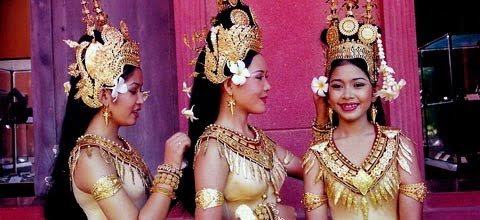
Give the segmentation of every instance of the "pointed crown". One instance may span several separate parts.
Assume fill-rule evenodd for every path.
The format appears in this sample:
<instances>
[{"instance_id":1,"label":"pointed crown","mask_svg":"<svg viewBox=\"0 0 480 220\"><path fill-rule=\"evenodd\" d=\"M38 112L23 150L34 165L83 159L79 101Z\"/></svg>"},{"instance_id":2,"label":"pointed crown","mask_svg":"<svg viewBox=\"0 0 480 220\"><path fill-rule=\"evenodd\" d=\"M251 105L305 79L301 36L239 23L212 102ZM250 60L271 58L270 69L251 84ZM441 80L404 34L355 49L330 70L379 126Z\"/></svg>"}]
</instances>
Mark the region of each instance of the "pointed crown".
<instances>
[{"instance_id":1,"label":"pointed crown","mask_svg":"<svg viewBox=\"0 0 480 220\"><path fill-rule=\"evenodd\" d=\"M330 13L327 18L329 26L326 32L326 41L327 45L326 52L326 69L327 75L331 70L331 65L333 61L341 59L353 59L357 58L362 59L366 62L368 70L369 79L373 86L378 84L379 76L382 73L383 81L382 89L375 95L390 101L398 97L400 91L405 84L405 80L401 80L397 83L393 77L394 71L391 67L387 66L385 59L385 55L380 33L377 26L373 22L372 10L377 6L371 2L374 0L365 0L365 4L363 7L365 11L362 17L364 22L360 23L355 16L355 11L359 8L358 4L359 0L344 0L344 4L340 7L346 9L345 17L340 20L337 12L338 8L337 4L337 0L327 0L330 4Z\"/></svg>"},{"instance_id":2,"label":"pointed crown","mask_svg":"<svg viewBox=\"0 0 480 220\"><path fill-rule=\"evenodd\" d=\"M211 83L218 84L223 82L232 75L225 72L225 68L228 63L244 60L250 50L260 52L262 48L262 37L260 28L256 22L256 18L249 7L244 4L241 0L217 0L218 15L212 21L212 26L208 34L205 34L206 44L203 50L205 52L204 71L205 76Z\"/></svg>"},{"instance_id":3,"label":"pointed crown","mask_svg":"<svg viewBox=\"0 0 480 220\"><path fill-rule=\"evenodd\" d=\"M86 23L86 34L93 37L90 42L86 41L79 43L69 40L64 40L70 47L75 49L76 61L68 66L70 76L81 78L77 84L78 91L75 95L75 99L81 98L86 105L92 108L98 108L104 105L100 102L98 94L100 90L104 88L113 88L117 83L125 65L131 65L136 67L140 67L139 45L137 41L131 41L127 26L122 20L120 23L120 30L114 27L108 23L108 16L103 10L98 0L92 0L93 4L93 8L96 14L95 18L89 11L87 0L82 0L81 3L84 16L82 20ZM101 32L101 39L102 43L98 42L100 39L95 39L95 30Z\"/></svg>"}]
</instances>

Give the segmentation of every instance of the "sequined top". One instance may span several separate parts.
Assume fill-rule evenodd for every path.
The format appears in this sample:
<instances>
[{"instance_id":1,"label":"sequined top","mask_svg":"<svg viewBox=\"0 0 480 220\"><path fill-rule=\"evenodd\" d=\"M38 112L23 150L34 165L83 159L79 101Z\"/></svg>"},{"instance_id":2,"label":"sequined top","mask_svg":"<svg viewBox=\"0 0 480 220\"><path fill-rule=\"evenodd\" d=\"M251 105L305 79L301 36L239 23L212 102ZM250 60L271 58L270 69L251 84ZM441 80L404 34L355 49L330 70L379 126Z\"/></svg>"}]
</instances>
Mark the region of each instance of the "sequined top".
<instances>
[{"instance_id":1,"label":"sequined top","mask_svg":"<svg viewBox=\"0 0 480 220\"><path fill-rule=\"evenodd\" d=\"M312 172L316 172L315 182L322 181L328 200L328 205L333 219L398 219L398 200L400 181L397 165L410 174L410 168L409 164L412 160L412 152L408 145L402 141L402 135L400 130L382 126L376 126L376 137L372 148L368 156L361 166L359 167L350 162L338 149L333 141L333 132L334 128L326 130L317 130L315 136L316 138L310 148L304 156L303 163L306 173ZM311 170L316 163L320 164L318 170Z\"/></svg>"},{"instance_id":2,"label":"sequined top","mask_svg":"<svg viewBox=\"0 0 480 220\"><path fill-rule=\"evenodd\" d=\"M206 152L211 144L206 143L214 139L221 157L224 158L229 166L229 172L227 177L224 191L223 191L229 216L233 218L236 208L243 204L247 205L253 210L260 204L276 204L281 201L279 191L283 184L286 176L286 169L276 154L276 143L269 138L264 132L252 126L249 127L255 133L255 138L248 138L234 131L216 124L212 124L206 128L196 145L196 155Z\"/></svg>"},{"instance_id":3,"label":"sequined top","mask_svg":"<svg viewBox=\"0 0 480 220\"><path fill-rule=\"evenodd\" d=\"M78 138L76 145L70 153L69 164L73 192L76 200L89 219L107 219L107 218L94 198L93 195L82 191L76 185L73 176L78 159L82 153L88 153L89 148L94 147L100 149L101 155L107 164L111 164L115 167L116 173L122 181L122 190L124 190L138 209L142 208L148 197L148 190L151 185L151 175L144 161L134 147L122 138L121 139L127 147L125 148L114 142L104 138L88 134Z\"/></svg>"}]
</instances>

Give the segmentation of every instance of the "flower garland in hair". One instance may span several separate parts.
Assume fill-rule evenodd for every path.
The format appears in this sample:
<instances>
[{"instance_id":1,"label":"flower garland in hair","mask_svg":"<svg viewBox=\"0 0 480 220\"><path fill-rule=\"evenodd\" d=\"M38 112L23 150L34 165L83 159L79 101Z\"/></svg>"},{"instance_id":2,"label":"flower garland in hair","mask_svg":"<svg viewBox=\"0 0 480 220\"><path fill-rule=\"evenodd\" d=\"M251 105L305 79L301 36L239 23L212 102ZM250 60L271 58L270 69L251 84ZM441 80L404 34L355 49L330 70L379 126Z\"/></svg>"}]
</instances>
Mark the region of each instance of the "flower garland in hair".
<instances>
[{"instance_id":1,"label":"flower garland in hair","mask_svg":"<svg viewBox=\"0 0 480 220\"><path fill-rule=\"evenodd\" d=\"M396 72L391 67L387 65L385 58L384 50L381 38L381 34L378 34L377 40L378 54L380 61L381 59L380 66L378 69L379 74L383 74L383 82L382 89L374 94L375 96L383 98L387 101L392 101L398 97L401 90L406 84L406 80L402 79L397 83L392 75Z\"/></svg>"}]
</instances>

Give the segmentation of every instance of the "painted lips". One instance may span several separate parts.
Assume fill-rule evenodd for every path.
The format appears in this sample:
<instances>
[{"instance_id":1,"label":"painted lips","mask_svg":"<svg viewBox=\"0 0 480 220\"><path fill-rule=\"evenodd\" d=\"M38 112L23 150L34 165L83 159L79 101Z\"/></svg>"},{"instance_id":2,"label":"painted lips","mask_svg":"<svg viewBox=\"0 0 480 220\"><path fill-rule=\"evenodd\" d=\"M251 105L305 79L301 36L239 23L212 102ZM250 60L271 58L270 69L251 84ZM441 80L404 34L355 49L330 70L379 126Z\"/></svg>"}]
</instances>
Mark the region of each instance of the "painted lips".
<instances>
[{"instance_id":1,"label":"painted lips","mask_svg":"<svg viewBox=\"0 0 480 220\"><path fill-rule=\"evenodd\" d=\"M354 111L358 106L358 104L356 103L348 103L346 104L340 104L341 107L343 111L348 112Z\"/></svg>"}]
</instances>

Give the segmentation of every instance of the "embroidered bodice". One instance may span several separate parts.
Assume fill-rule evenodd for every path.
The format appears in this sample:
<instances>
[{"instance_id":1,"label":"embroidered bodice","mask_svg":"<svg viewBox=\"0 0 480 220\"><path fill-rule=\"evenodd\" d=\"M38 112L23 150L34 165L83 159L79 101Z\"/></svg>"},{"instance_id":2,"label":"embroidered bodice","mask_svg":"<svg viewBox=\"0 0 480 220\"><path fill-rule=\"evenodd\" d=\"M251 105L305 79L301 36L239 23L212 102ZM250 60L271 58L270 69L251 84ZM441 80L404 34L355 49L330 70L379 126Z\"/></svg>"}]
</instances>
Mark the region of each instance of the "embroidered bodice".
<instances>
[{"instance_id":1,"label":"embroidered bodice","mask_svg":"<svg viewBox=\"0 0 480 220\"><path fill-rule=\"evenodd\" d=\"M76 145L71 151L69 160L70 174L72 182L72 186L73 192L78 203L84 211L89 219L107 219L97 202L91 194L81 191L76 185L73 176L77 162L81 153L89 153L90 148L95 147L99 149L105 162L115 167L116 173L122 182L122 188L128 195L137 208L140 209L145 203L147 199L152 177L144 161L134 147L122 138L120 139L125 143L126 148L114 142L104 138L88 134L78 138Z\"/></svg>"},{"instance_id":2,"label":"embroidered bodice","mask_svg":"<svg viewBox=\"0 0 480 220\"><path fill-rule=\"evenodd\" d=\"M402 140L400 130L382 126L376 126L376 135L374 143L368 156L360 167L353 164L340 152L333 141L333 129L324 130L324 132L317 135L317 138L304 157L304 164L306 173L311 172L316 172L316 176L315 181L323 181L324 188L328 199L328 203L333 219L398 219L398 214L397 207L400 182L397 165L410 174L409 164L412 160L412 153L409 147ZM319 164L319 170L311 170L315 163Z\"/></svg>"},{"instance_id":3,"label":"embroidered bodice","mask_svg":"<svg viewBox=\"0 0 480 220\"><path fill-rule=\"evenodd\" d=\"M234 131L215 124L208 126L197 142L196 149L196 155L208 151L207 142L214 140L222 158L224 158L229 166L229 173L227 177L225 188L223 192L229 213L229 216L233 218L236 208L243 204L248 205L253 211L257 205L263 203L271 203L275 204L281 201L279 191L284 182L286 175L286 171L282 163L276 155L276 143L271 140L263 131L251 126L250 128L255 134L255 138L248 138Z\"/></svg>"}]
</instances>

